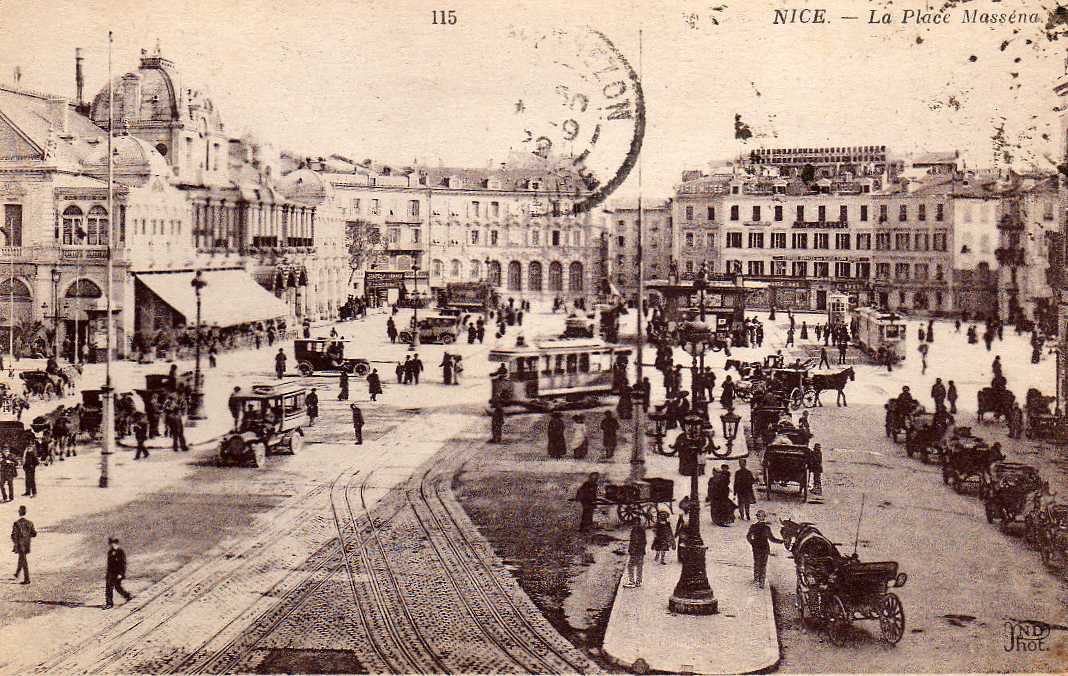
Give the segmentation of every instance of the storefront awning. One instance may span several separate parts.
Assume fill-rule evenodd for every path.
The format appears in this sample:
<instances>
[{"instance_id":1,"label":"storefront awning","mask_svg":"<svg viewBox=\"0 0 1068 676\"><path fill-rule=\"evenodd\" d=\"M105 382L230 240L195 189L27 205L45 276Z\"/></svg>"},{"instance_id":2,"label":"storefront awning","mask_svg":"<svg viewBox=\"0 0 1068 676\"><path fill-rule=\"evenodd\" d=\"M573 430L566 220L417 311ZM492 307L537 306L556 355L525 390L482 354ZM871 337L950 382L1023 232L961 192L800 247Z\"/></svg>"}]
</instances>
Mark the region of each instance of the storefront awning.
<instances>
[{"instance_id":1,"label":"storefront awning","mask_svg":"<svg viewBox=\"0 0 1068 676\"><path fill-rule=\"evenodd\" d=\"M201 321L203 325L225 327L289 316L289 309L285 302L277 298L261 286L248 274L242 270L203 271L202 278L206 283L201 295ZM153 274L137 274L137 279L177 312L185 318L187 324L196 323L196 296L192 283L194 272L176 272Z\"/></svg>"}]
</instances>

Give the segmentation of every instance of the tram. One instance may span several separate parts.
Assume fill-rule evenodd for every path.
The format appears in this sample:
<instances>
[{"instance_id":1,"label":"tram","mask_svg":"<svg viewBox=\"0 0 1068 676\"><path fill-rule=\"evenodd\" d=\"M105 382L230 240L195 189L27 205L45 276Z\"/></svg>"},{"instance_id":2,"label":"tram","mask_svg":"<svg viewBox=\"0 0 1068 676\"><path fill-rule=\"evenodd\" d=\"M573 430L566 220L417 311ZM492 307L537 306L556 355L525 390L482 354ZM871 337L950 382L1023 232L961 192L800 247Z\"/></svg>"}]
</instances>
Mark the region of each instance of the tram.
<instances>
[{"instance_id":1,"label":"tram","mask_svg":"<svg viewBox=\"0 0 1068 676\"><path fill-rule=\"evenodd\" d=\"M857 320L858 328L856 338L857 345L871 356L877 358L881 351L885 354L888 350L895 361L903 360L906 356L906 345L907 325L903 318L895 313L882 311L872 307L863 307L854 311L854 316Z\"/></svg>"},{"instance_id":2,"label":"tram","mask_svg":"<svg viewBox=\"0 0 1068 676\"><path fill-rule=\"evenodd\" d=\"M828 325L833 328L844 324L848 324L849 306L849 295L838 292L833 292L828 295L827 304L827 309Z\"/></svg>"},{"instance_id":3,"label":"tram","mask_svg":"<svg viewBox=\"0 0 1068 676\"><path fill-rule=\"evenodd\" d=\"M611 393L624 380L631 348L594 338L544 339L528 344L520 335L514 347L497 348L489 352L489 361L502 364L492 375L490 405L521 406L531 410L547 411L568 406L596 405L598 398Z\"/></svg>"}]
</instances>

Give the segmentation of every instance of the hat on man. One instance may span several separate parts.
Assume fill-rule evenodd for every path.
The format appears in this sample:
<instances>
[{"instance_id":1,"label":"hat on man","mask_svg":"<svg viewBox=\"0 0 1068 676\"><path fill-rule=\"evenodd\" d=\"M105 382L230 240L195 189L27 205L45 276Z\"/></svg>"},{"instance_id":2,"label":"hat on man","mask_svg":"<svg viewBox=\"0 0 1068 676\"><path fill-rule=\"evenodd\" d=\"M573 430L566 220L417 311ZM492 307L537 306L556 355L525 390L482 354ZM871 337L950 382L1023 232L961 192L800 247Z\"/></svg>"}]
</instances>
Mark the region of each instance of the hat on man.
<instances>
[{"instance_id":1,"label":"hat on man","mask_svg":"<svg viewBox=\"0 0 1068 676\"><path fill-rule=\"evenodd\" d=\"M113 537L109 537L108 540L108 544L118 544L119 542L118 538Z\"/></svg>"}]
</instances>

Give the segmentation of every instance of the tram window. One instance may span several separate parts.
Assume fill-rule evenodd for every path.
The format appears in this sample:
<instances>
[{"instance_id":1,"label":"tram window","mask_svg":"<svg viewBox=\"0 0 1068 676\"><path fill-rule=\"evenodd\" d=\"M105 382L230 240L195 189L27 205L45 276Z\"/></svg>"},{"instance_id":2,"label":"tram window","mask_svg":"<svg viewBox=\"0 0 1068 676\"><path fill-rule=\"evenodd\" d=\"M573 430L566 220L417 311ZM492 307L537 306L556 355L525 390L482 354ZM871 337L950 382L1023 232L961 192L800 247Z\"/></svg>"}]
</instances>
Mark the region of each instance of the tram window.
<instances>
[{"instance_id":1,"label":"tram window","mask_svg":"<svg viewBox=\"0 0 1068 676\"><path fill-rule=\"evenodd\" d=\"M523 374L526 370L524 362L522 358L517 358L513 363L515 368L513 372L517 374Z\"/></svg>"},{"instance_id":2,"label":"tram window","mask_svg":"<svg viewBox=\"0 0 1068 676\"><path fill-rule=\"evenodd\" d=\"M567 373L576 373L578 369L578 356L575 354L568 354L566 359L567 369Z\"/></svg>"},{"instance_id":3,"label":"tram window","mask_svg":"<svg viewBox=\"0 0 1068 676\"><path fill-rule=\"evenodd\" d=\"M542 372L543 374L548 375L552 373L551 363L552 359L550 355L544 355L544 368Z\"/></svg>"},{"instance_id":4,"label":"tram window","mask_svg":"<svg viewBox=\"0 0 1068 676\"><path fill-rule=\"evenodd\" d=\"M579 372L586 373L590 372L590 355L587 353L583 353L579 355Z\"/></svg>"},{"instance_id":5,"label":"tram window","mask_svg":"<svg viewBox=\"0 0 1068 676\"><path fill-rule=\"evenodd\" d=\"M886 338L894 338L898 337L898 328L900 327L894 326L887 326L886 329Z\"/></svg>"},{"instance_id":6,"label":"tram window","mask_svg":"<svg viewBox=\"0 0 1068 676\"><path fill-rule=\"evenodd\" d=\"M555 373L560 374L564 373L564 355L556 355L555 362Z\"/></svg>"}]
</instances>

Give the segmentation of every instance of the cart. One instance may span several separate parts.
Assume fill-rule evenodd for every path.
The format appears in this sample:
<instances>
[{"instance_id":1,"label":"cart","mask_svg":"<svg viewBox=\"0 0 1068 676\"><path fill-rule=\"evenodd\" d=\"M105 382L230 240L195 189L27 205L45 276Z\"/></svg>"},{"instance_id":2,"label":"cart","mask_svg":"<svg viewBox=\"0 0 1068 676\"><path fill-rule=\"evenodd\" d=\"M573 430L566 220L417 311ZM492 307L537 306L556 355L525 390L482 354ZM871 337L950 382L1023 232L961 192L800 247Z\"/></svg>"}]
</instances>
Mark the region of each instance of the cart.
<instances>
[{"instance_id":1,"label":"cart","mask_svg":"<svg viewBox=\"0 0 1068 676\"><path fill-rule=\"evenodd\" d=\"M1024 538L1029 546L1038 550L1045 565L1059 567L1068 575L1068 504L1058 503L1046 503L1039 493L1035 493L1032 508L1024 517Z\"/></svg>"},{"instance_id":2,"label":"cart","mask_svg":"<svg viewBox=\"0 0 1068 676\"><path fill-rule=\"evenodd\" d=\"M992 524L996 521L1000 521L999 525L1002 531L1006 531L1024 513L1031 494L1041 489L1042 481L1037 469L1029 465L1011 462L998 462L993 465L988 474L983 476L984 485L980 487L984 498L984 508L987 521Z\"/></svg>"},{"instance_id":3,"label":"cart","mask_svg":"<svg viewBox=\"0 0 1068 676\"><path fill-rule=\"evenodd\" d=\"M58 394L62 389L62 382L59 377L48 373L42 370L31 370L20 373L19 376L24 382L27 395L49 400Z\"/></svg>"},{"instance_id":4,"label":"cart","mask_svg":"<svg viewBox=\"0 0 1068 676\"><path fill-rule=\"evenodd\" d=\"M885 419L884 423L886 436L897 442L899 434L906 434L906 439L914 416L924 412L923 407L914 402L911 407L901 405L898 397L888 399L884 407L885 411Z\"/></svg>"},{"instance_id":5,"label":"cart","mask_svg":"<svg viewBox=\"0 0 1068 676\"><path fill-rule=\"evenodd\" d=\"M776 483L784 487L791 483L798 484L802 501L807 500L809 479L808 462L808 446L793 443L790 439L784 436L777 436L767 447L763 457L763 479L767 500L771 497L772 484Z\"/></svg>"},{"instance_id":6,"label":"cart","mask_svg":"<svg viewBox=\"0 0 1068 676\"><path fill-rule=\"evenodd\" d=\"M979 481L979 498L985 498L987 489L984 479L993 460L990 447L984 440L971 434L971 427L956 427L946 443L943 453L942 477L944 484L950 485L956 493L962 493L968 481Z\"/></svg>"},{"instance_id":7,"label":"cart","mask_svg":"<svg viewBox=\"0 0 1068 676\"><path fill-rule=\"evenodd\" d=\"M89 438L95 439L100 435L103 417L102 390L96 389L81 391L82 403L80 418L80 432L87 434Z\"/></svg>"},{"instance_id":8,"label":"cart","mask_svg":"<svg viewBox=\"0 0 1068 676\"><path fill-rule=\"evenodd\" d=\"M1052 396L1044 396L1038 389L1032 388L1027 391L1025 408L1026 418L1025 433L1028 439L1036 438L1057 440L1063 442L1068 440L1068 423L1063 416L1059 416L1050 409L1056 398Z\"/></svg>"},{"instance_id":9,"label":"cart","mask_svg":"<svg viewBox=\"0 0 1068 676\"><path fill-rule=\"evenodd\" d=\"M604 487L604 496L598 498L598 506L615 506L617 515L621 522L629 523L640 516L650 525L654 524L661 504L665 504L669 511L673 511L673 500L674 483L672 479L648 478L640 481L617 484L607 483Z\"/></svg>"},{"instance_id":10,"label":"cart","mask_svg":"<svg viewBox=\"0 0 1068 676\"><path fill-rule=\"evenodd\" d=\"M771 392L776 392L783 396L792 410L799 410L802 406L809 408L816 406L816 392L809 382L809 372L807 368L773 368L768 372L767 389Z\"/></svg>"}]
</instances>

